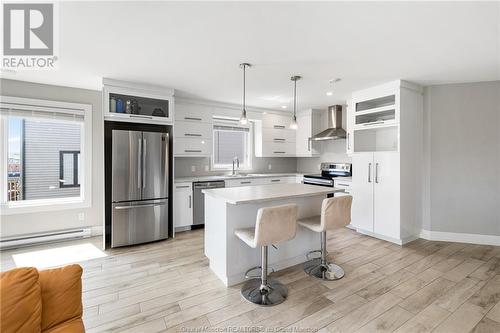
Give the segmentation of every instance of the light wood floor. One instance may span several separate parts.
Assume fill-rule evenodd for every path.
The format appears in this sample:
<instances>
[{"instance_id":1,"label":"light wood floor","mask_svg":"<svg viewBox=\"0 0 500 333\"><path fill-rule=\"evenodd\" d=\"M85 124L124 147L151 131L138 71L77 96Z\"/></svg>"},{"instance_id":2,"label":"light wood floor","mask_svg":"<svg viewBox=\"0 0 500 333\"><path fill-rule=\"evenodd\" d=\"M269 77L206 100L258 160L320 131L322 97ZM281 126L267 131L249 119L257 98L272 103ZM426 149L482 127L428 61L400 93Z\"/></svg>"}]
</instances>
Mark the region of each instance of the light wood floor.
<instances>
[{"instance_id":1,"label":"light wood floor","mask_svg":"<svg viewBox=\"0 0 500 333\"><path fill-rule=\"evenodd\" d=\"M417 240L403 247L358 234L348 229L343 229L329 235L328 247L331 255L346 271L346 276L339 281L323 282L307 276L299 265L271 275L289 286L289 297L283 304L270 308L263 308L248 303L240 297L238 286L226 289L209 269L207 260L203 254L203 230L180 233L175 239L146 245L107 251L107 257L80 263L84 267L83 286L84 319L87 332L187 332L189 328L199 328L198 332L217 332L216 328L227 327L234 333L239 326L242 332L251 332L250 327L263 327L265 332L277 332L268 328L293 328L289 332L307 331L334 332L500 332L500 247ZM12 254L34 250L30 249L2 252L2 271L13 267ZM100 238L70 242L76 244L90 241L100 245ZM57 243L36 248L57 247L64 243Z\"/></svg>"}]
</instances>

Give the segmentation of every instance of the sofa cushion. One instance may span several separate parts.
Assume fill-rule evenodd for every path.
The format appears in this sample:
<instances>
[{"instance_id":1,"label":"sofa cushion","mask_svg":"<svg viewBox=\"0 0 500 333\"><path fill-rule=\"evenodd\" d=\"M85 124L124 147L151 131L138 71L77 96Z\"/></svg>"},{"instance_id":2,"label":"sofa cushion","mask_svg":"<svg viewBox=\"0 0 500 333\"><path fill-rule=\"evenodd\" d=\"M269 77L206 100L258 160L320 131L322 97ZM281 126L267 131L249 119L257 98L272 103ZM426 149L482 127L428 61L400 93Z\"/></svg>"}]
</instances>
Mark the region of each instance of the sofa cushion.
<instances>
[{"instance_id":1,"label":"sofa cushion","mask_svg":"<svg viewBox=\"0 0 500 333\"><path fill-rule=\"evenodd\" d=\"M81 282L82 268L78 265L71 265L60 268L45 270L39 272L39 280L41 289L42 301L42 320L41 324L42 332L56 327L65 322L74 320L82 317L82 287Z\"/></svg>"},{"instance_id":2,"label":"sofa cushion","mask_svg":"<svg viewBox=\"0 0 500 333\"><path fill-rule=\"evenodd\" d=\"M42 331L42 333L85 333L85 330L84 325L82 319L73 319L73 320L65 322L62 323L54 327L47 329L49 330Z\"/></svg>"},{"instance_id":3,"label":"sofa cushion","mask_svg":"<svg viewBox=\"0 0 500 333\"><path fill-rule=\"evenodd\" d=\"M2 333L19 332L40 332L41 328L42 304L40 286L38 281L39 277L38 271L34 268L18 268L0 274L0 297L1 301L0 312L0 330Z\"/></svg>"}]
</instances>

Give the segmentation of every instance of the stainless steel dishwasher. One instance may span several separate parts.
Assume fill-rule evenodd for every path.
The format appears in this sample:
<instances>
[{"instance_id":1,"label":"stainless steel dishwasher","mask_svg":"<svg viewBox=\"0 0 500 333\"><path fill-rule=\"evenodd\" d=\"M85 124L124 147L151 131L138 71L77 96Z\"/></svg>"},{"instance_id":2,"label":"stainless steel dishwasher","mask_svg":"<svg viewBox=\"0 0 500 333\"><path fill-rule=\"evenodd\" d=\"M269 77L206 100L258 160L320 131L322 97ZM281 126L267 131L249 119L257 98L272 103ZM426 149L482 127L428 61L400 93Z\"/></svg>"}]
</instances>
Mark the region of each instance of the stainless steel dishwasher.
<instances>
[{"instance_id":1,"label":"stainless steel dishwasher","mask_svg":"<svg viewBox=\"0 0 500 333\"><path fill-rule=\"evenodd\" d=\"M201 191L205 189L221 188L225 188L225 183L222 179L222 181L211 181L193 182L193 195L194 199L193 212L193 225L204 225L204 195Z\"/></svg>"}]
</instances>

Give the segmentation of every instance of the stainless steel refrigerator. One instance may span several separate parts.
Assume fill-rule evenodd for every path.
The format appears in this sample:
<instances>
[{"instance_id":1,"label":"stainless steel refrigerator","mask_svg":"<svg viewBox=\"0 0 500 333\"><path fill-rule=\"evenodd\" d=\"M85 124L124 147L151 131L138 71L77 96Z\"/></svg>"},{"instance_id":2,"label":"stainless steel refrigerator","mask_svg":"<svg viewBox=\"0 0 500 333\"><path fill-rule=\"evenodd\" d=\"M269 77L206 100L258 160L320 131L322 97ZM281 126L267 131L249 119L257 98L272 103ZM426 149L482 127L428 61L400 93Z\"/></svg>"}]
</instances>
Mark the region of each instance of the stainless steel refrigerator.
<instances>
[{"instance_id":1,"label":"stainless steel refrigerator","mask_svg":"<svg viewBox=\"0 0 500 333\"><path fill-rule=\"evenodd\" d=\"M169 167L170 163L169 144L169 132L150 132L138 130L118 129L112 129L111 136L111 247L116 247L136 244L159 240L168 238L169 229Z\"/></svg>"}]
</instances>

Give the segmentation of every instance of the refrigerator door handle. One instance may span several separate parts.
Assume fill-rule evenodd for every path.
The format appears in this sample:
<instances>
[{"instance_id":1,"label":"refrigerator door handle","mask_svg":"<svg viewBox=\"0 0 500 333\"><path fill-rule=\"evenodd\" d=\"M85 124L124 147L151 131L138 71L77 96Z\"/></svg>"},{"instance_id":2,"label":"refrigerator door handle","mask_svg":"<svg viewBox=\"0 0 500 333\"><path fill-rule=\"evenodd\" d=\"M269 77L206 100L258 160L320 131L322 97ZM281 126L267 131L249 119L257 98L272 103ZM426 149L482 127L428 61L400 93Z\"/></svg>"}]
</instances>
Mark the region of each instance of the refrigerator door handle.
<instances>
[{"instance_id":1,"label":"refrigerator door handle","mask_svg":"<svg viewBox=\"0 0 500 333\"><path fill-rule=\"evenodd\" d=\"M141 170L142 176L142 188L145 188L146 186L146 171L145 173L146 165L146 159L147 147L147 143L146 139L143 139L143 143L142 162L142 166Z\"/></svg>"},{"instance_id":2,"label":"refrigerator door handle","mask_svg":"<svg viewBox=\"0 0 500 333\"><path fill-rule=\"evenodd\" d=\"M116 206L115 209L117 210L130 209L139 208L152 207L164 205L167 203L163 202L160 202L158 203L144 204L138 205L120 206Z\"/></svg>"},{"instance_id":3,"label":"refrigerator door handle","mask_svg":"<svg viewBox=\"0 0 500 333\"><path fill-rule=\"evenodd\" d=\"M138 139L138 149L137 160L138 158L137 164L138 168L137 173L137 184L138 188L141 188L142 186L141 181L142 167L141 158L142 154L142 150L141 139Z\"/></svg>"}]
</instances>

